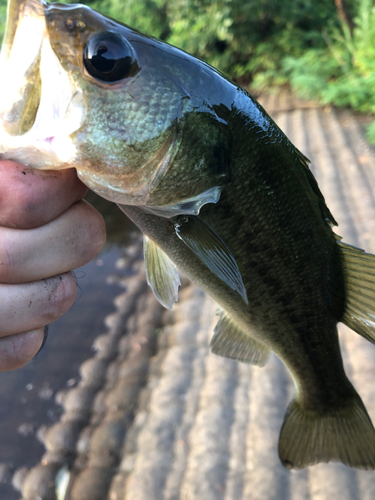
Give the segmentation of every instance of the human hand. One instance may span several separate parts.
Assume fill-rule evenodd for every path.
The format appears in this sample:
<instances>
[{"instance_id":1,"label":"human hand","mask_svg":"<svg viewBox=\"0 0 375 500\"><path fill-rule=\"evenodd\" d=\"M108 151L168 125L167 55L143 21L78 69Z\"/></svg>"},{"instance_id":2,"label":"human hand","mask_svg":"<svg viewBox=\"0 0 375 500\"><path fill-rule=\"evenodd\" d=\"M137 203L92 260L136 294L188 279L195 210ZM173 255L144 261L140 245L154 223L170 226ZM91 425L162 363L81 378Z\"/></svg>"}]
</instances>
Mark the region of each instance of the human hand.
<instances>
[{"instance_id":1,"label":"human hand","mask_svg":"<svg viewBox=\"0 0 375 500\"><path fill-rule=\"evenodd\" d=\"M70 271L90 261L100 252L105 242L105 227L103 218L97 211L82 199L87 189L78 178L74 169L56 171L36 171L10 161L0 161L0 371L12 370L23 366L34 357L42 345L44 337L43 327L64 314L72 305L76 297L77 289L75 279Z\"/></svg>"}]
</instances>

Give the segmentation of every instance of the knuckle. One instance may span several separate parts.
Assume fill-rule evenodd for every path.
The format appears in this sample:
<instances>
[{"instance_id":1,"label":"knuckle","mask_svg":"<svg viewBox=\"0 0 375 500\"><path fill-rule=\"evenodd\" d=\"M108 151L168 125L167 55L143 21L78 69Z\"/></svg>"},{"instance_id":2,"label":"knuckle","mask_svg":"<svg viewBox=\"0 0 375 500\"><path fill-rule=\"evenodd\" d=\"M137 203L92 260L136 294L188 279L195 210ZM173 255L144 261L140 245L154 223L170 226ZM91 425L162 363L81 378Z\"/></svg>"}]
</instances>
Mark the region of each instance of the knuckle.
<instances>
[{"instance_id":1,"label":"knuckle","mask_svg":"<svg viewBox=\"0 0 375 500\"><path fill-rule=\"evenodd\" d=\"M0 228L0 240L2 243L0 246L0 283L6 283L12 281L12 277L14 273L16 266L16 252L12 250L11 245L7 240L6 235L2 238L2 232Z\"/></svg>"}]
</instances>

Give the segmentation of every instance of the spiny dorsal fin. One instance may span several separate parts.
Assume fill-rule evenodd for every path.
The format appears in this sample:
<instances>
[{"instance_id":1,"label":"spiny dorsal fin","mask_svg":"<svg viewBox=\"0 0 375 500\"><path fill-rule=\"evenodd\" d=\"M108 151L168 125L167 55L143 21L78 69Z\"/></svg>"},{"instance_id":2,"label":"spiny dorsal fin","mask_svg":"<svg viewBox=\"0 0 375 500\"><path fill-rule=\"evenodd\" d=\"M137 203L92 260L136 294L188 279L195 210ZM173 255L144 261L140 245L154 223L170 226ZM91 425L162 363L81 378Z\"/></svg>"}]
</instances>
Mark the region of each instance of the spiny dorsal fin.
<instances>
[{"instance_id":1,"label":"spiny dorsal fin","mask_svg":"<svg viewBox=\"0 0 375 500\"><path fill-rule=\"evenodd\" d=\"M207 225L200 219L194 216L181 216L175 226L175 230L177 235L185 244L217 277L223 281L233 290L237 291L247 305L248 302L246 292L240 271L232 254L221 238Z\"/></svg>"},{"instance_id":2,"label":"spiny dorsal fin","mask_svg":"<svg viewBox=\"0 0 375 500\"><path fill-rule=\"evenodd\" d=\"M174 304L178 299L178 288L180 284L180 279L174 264L168 256L151 240L144 234L144 253L145 267L147 282L150 286L157 300L165 307L171 310Z\"/></svg>"},{"instance_id":3,"label":"spiny dorsal fin","mask_svg":"<svg viewBox=\"0 0 375 500\"><path fill-rule=\"evenodd\" d=\"M304 155L294 146L292 146L297 156L300 163L305 169L305 173L310 186L318 199L321 212L324 219L326 221L332 226L337 226L337 223L326 204L324 197L320 189L316 180L309 167L310 160Z\"/></svg>"},{"instance_id":4,"label":"spiny dorsal fin","mask_svg":"<svg viewBox=\"0 0 375 500\"><path fill-rule=\"evenodd\" d=\"M346 302L344 315L341 321L369 341L375 344L375 256L366 253L362 250L338 241L337 243L340 247L343 258L344 267L345 289Z\"/></svg>"},{"instance_id":5,"label":"spiny dorsal fin","mask_svg":"<svg viewBox=\"0 0 375 500\"><path fill-rule=\"evenodd\" d=\"M270 352L268 348L261 344L242 330L228 314L219 309L218 314L220 318L214 330L214 335L211 340L210 345L212 352L221 356L260 366L264 366L268 359Z\"/></svg>"}]
</instances>

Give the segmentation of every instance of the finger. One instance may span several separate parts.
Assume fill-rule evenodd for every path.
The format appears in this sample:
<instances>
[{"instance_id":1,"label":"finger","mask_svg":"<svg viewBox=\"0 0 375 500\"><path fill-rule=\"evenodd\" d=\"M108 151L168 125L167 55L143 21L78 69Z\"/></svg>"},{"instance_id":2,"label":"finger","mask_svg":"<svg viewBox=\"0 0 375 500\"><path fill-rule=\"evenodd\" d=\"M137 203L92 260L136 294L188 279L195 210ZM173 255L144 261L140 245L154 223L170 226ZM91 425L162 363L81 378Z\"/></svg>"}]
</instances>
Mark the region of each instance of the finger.
<instances>
[{"instance_id":1,"label":"finger","mask_svg":"<svg viewBox=\"0 0 375 500\"><path fill-rule=\"evenodd\" d=\"M69 169L57 171L40 171L28 168L18 163L10 161L0 161L0 226L27 229L44 225L58 216L65 211L74 203L83 198L87 190L84 184L78 179L75 169Z\"/></svg>"},{"instance_id":2,"label":"finger","mask_svg":"<svg viewBox=\"0 0 375 500\"><path fill-rule=\"evenodd\" d=\"M76 282L71 272L61 275L35 282L23 284L18 284L8 285L4 284L0 285L0 337L4 337L26 331L38 329L54 321L64 314L73 304L75 300L77 292Z\"/></svg>"},{"instance_id":3,"label":"finger","mask_svg":"<svg viewBox=\"0 0 375 500\"><path fill-rule=\"evenodd\" d=\"M0 283L22 283L40 280L45 277L61 274L75 268L79 267L93 259L103 248L105 241L105 227L103 218L92 206L81 200L57 218L45 225L35 229L23 230L0 227Z\"/></svg>"},{"instance_id":4,"label":"finger","mask_svg":"<svg viewBox=\"0 0 375 500\"><path fill-rule=\"evenodd\" d=\"M43 328L35 330L21 333L18 334L0 338L0 372L14 370L20 368L29 362L38 352L42 344L44 336L43 332Z\"/></svg>"}]
</instances>

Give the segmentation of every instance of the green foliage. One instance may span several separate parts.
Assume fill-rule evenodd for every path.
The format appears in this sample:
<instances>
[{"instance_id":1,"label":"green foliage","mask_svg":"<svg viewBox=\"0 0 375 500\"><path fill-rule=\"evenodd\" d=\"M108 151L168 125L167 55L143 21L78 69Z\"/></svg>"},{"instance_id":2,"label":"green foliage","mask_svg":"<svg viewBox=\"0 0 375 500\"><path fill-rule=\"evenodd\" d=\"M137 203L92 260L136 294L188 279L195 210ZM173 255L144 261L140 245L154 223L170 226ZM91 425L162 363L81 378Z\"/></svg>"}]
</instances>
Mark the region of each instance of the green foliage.
<instances>
[{"instance_id":1,"label":"green foliage","mask_svg":"<svg viewBox=\"0 0 375 500\"><path fill-rule=\"evenodd\" d=\"M375 114L375 0L360 0L356 3L357 11L354 20L354 28L352 33L344 22L339 28L331 28L329 34L325 32L326 48L319 50L309 50L302 56L298 58L285 58L283 63L284 71L289 77L293 88L308 97L318 98L324 103L332 103L339 106L350 106L357 110ZM369 128L369 136L375 142L375 124Z\"/></svg>"},{"instance_id":2,"label":"green foliage","mask_svg":"<svg viewBox=\"0 0 375 500\"><path fill-rule=\"evenodd\" d=\"M7 1L5 0L0 0L0 41L1 41L4 35L5 29L6 19L6 15Z\"/></svg>"},{"instance_id":3,"label":"green foliage","mask_svg":"<svg viewBox=\"0 0 375 500\"><path fill-rule=\"evenodd\" d=\"M147 0L89 0L89 4L98 10L125 23L140 31L160 38L204 60L232 77L251 78L258 74L258 81L266 83L283 83L286 77L280 73L282 57L286 54L300 56L306 48L323 46L324 42L320 33L333 18L338 26L333 0L286 0L282 2L276 0Z\"/></svg>"},{"instance_id":4,"label":"green foliage","mask_svg":"<svg viewBox=\"0 0 375 500\"><path fill-rule=\"evenodd\" d=\"M320 33L333 18L337 24L334 0L255 0L88 0L84 3L140 31L157 37L181 48L214 66L232 77L251 79L255 77L258 85L265 85L285 82L285 76L281 71L281 62L284 55L299 57L307 48L324 46ZM5 8L6 0L0 0L0 23L5 23Z\"/></svg>"},{"instance_id":5,"label":"green foliage","mask_svg":"<svg viewBox=\"0 0 375 500\"><path fill-rule=\"evenodd\" d=\"M169 33L169 25L166 13L166 0L87 0L82 3L84 3L108 16L113 18L129 26L142 32L164 40Z\"/></svg>"}]
</instances>

